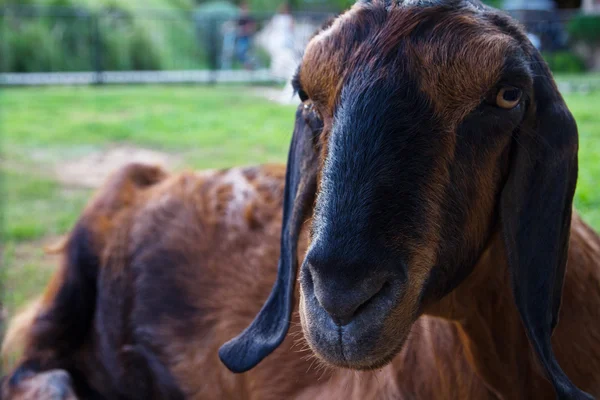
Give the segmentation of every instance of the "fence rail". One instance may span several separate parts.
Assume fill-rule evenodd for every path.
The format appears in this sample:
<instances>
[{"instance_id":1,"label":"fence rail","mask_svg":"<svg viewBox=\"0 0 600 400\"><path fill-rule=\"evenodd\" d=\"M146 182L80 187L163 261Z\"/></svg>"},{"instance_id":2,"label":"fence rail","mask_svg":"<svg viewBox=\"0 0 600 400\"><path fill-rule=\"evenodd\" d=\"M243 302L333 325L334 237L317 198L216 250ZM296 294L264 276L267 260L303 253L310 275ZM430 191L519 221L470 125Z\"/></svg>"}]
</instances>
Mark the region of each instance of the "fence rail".
<instances>
[{"instance_id":1,"label":"fence rail","mask_svg":"<svg viewBox=\"0 0 600 400\"><path fill-rule=\"evenodd\" d=\"M106 71L98 73L92 72L61 72L39 73L0 73L0 85L9 86L65 85L117 84L172 83L264 83L280 81L266 69L250 71L240 70L220 70L216 71L204 70L158 71Z\"/></svg>"}]
</instances>

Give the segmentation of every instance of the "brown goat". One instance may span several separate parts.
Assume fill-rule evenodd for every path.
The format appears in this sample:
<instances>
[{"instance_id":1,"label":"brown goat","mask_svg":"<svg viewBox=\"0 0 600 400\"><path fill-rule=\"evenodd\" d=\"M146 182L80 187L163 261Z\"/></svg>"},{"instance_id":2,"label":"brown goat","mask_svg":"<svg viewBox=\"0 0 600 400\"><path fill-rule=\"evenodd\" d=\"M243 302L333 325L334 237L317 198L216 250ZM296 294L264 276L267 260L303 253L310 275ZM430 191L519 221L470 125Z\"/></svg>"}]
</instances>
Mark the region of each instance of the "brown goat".
<instances>
[{"instance_id":1,"label":"brown goat","mask_svg":"<svg viewBox=\"0 0 600 400\"><path fill-rule=\"evenodd\" d=\"M67 385L82 398L303 399L314 398L489 399L574 398L587 396L574 387L600 397L600 269L600 239L571 210L576 164L577 135L571 118L542 60L510 20L472 2L421 0L402 3L360 3L310 42L295 83L304 104L299 107L286 178L283 167L271 166L169 176L155 168L132 165L113 177L85 210L65 246L65 261L49 286L32 321L23 328L24 357L2 385L2 399L26 399L26 389L33 386L50 394ZM220 355L234 371L248 370L273 350L273 354L244 375L234 375L218 362L217 347L248 325L275 283L270 299L246 334L226 346ZM306 253L298 293L294 296L296 254ZM53 381L35 378L50 371L67 370L71 380ZM357 369L375 368L380 371L362 373L326 367L331 364ZM302 357L305 342L320 359ZM290 313L294 308L291 334L286 335Z\"/></svg>"},{"instance_id":2,"label":"brown goat","mask_svg":"<svg viewBox=\"0 0 600 400\"><path fill-rule=\"evenodd\" d=\"M311 214L310 243L298 275L300 289L299 312L304 335L314 354L329 365L359 370L377 369L390 363L405 345L416 320L425 312L465 322L466 315L453 309L462 287L486 268L477 264L487 252L502 248L514 300L527 337L542 369L560 398L589 398L563 372L553 352L551 338L558 321L568 254L573 197L577 178L578 129L542 57L511 18L472 0L361 1L310 41L293 82L303 103L295 131L288 161L279 270L271 295L250 327L220 349L220 358L234 373L250 370L282 342L288 328L298 264L296 247L303 220ZM514 381L509 373L491 387L498 392L525 389L506 384ZM496 351L474 360L485 377ZM599 360L591 347L586 354L592 366ZM486 334L477 343L489 351ZM594 316L575 308L591 322ZM526 388L538 387L529 381Z\"/></svg>"}]
</instances>

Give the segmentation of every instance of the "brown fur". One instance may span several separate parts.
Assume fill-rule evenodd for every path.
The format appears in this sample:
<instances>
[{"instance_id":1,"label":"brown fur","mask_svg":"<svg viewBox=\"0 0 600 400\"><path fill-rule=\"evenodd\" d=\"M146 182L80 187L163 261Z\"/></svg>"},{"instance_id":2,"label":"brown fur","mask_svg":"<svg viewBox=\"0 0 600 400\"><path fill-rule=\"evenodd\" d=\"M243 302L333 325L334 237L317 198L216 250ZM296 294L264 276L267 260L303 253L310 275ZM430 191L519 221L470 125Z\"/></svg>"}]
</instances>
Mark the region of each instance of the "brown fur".
<instances>
[{"instance_id":1,"label":"brown fur","mask_svg":"<svg viewBox=\"0 0 600 400\"><path fill-rule=\"evenodd\" d=\"M490 24L484 31L474 16L457 13L443 13L438 28L434 29L430 41L416 37L411 44L415 64L411 67L421 73L421 89L432 99L435 109L444 120L457 123L480 102L490 87L494 85L500 75L503 61L508 52L516 50L517 44L513 38ZM358 4L311 40L306 49L299 75L300 81L306 92L326 120L333 116L344 82L352 72L385 58L394 53L401 38L413 35L418 25L424 21L437 18L438 9L434 7L408 9L403 12L390 13L384 24L377 23L377 14L388 13L377 6ZM379 29L375 42L365 43L360 40L367 36L369 29ZM385 65L377 65L378 73L384 79L389 72ZM383 53L374 58L370 52L372 48L379 48Z\"/></svg>"},{"instance_id":2,"label":"brown fur","mask_svg":"<svg viewBox=\"0 0 600 400\"><path fill-rule=\"evenodd\" d=\"M148 345L188 399L274 399L287 398L424 399L545 398L552 393L531 353L508 287L505 261L497 238L492 238L474 273L438 305L417 321L402 352L388 365L377 371L361 373L342 370L321 369L320 364L307 351L295 312L292 330L282 346L255 369L243 375L233 375L218 361L217 348L250 322L269 292L276 270L284 168L270 166L210 173L188 173L164 178L153 185L131 191L135 187L127 170L116 176L97 195L83 214L90 230L98 232L97 243L111 243L123 226L96 230L106 219L98 217L107 210L122 215L120 224L127 224L128 237L104 250L104 261L116 252L128 254L128 261L101 281L100 292L109 291L124 275L129 280L132 309L121 327L125 332L92 331L86 345L75 350L60 362L74 364L92 388L110 399L111 375L102 367L104 354L94 344L104 335L126 335L129 345ZM599 318L600 240L579 218L573 218L570 257L560 322L554 336L554 347L561 364L577 385L595 395L600 395L600 331L594 321ZM36 344L34 323L21 364L48 357L48 350ZM49 309L57 289L48 290L40 309ZM5 347L9 349L25 339L9 334ZM27 399L8 390L5 382L6 399ZM160 264L167 254L176 255L177 262ZM147 308L143 300L153 300L151 307L163 302L166 308ZM139 376L139 370L125 370L124 373ZM305 234L301 247L302 255L308 241ZM10 327L23 332L25 326L17 324ZM106 310L119 316L123 310ZM121 201L128 192L128 202Z\"/></svg>"}]
</instances>

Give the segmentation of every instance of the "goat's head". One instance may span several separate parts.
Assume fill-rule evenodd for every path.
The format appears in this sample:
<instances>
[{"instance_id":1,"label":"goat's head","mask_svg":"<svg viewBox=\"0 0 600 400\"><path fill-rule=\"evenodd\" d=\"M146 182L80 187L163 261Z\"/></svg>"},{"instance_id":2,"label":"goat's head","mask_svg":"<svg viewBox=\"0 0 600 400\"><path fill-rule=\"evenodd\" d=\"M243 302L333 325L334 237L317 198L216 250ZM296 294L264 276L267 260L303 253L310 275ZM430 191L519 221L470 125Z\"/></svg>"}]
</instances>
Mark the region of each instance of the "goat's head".
<instances>
[{"instance_id":1,"label":"goat's head","mask_svg":"<svg viewBox=\"0 0 600 400\"><path fill-rule=\"evenodd\" d=\"M400 351L412 325L426 307L452 291L471 271L492 234L500 228L505 240L515 300L532 344L559 394L579 393L558 366L551 349L550 336L556 323L566 262L572 201L577 175L577 128L542 58L511 19L474 1L407 0L398 2L360 2L310 40L294 82L303 104L298 108L287 173L279 276L273 291L254 323L243 334L221 348L221 358L232 370L243 371L255 365L281 342L287 330L297 263L296 242L303 221L312 210L311 242L300 271L300 315L306 338L315 353L330 364L356 369L372 369L386 364Z\"/></svg>"}]
</instances>

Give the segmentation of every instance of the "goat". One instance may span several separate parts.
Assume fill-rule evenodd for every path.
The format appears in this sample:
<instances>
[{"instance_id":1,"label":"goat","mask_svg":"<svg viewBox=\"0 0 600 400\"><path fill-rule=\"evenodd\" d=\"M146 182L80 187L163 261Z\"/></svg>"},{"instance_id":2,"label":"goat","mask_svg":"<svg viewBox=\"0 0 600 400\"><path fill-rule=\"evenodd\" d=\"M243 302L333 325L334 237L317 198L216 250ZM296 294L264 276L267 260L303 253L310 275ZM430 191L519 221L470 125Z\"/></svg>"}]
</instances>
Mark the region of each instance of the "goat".
<instances>
[{"instance_id":1,"label":"goat","mask_svg":"<svg viewBox=\"0 0 600 400\"><path fill-rule=\"evenodd\" d=\"M220 348L221 359L233 372L245 372L270 353L286 337L297 268L296 241L305 218L311 217L310 244L299 272L301 325L310 348L327 365L358 370L376 369L391 363L405 345L415 321L423 314L435 315L461 325L464 348L474 369L494 392L506 398L547 398L552 392L543 377L548 378L558 398L591 398L577 386L597 395L600 391L600 352L598 271L599 239L576 217L572 219L572 201L576 186L578 134L574 120L557 89L547 65L519 27L509 17L474 1L409 0L375 1L360 2L310 41L293 82L306 109L299 117L312 127L310 135L294 134L289 157L279 271L272 293L254 322L242 334ZM518 313L506 308L505 294L511 288ZM530 356L527 337L540 365ZM572 276L564 277L568 258ZM561 299L565 303L558 328ZM486 264L486 253L496 255ZM568 373L563 372L554 353Z\"/></svg>"},{"instance_id":2,"label":"goat","mask_svg":"<svg viewBox=\"0 0 600 400\"><path fill-rule=\"evenodd\" d=\"M542 59L510 19L473 2L409 1L402 3L358 3L310 41L294 83L303 102L297 111L287 169L271 166L170 176L154 168L133 165L115 175L88 205L66 242L64 263L49 285L33 317L16 341L23 341L24 353L17 367L2 383L3 399L18 399L22 388L47 371L68 371L71 389L83 398L240 398L255 399L306 398L504 399L535 398L589 398L600 394L600 334L598 324L600 238L571 209L576 173L577 132L573 121ZM294 336L318 356L316 361L294 351ZM248 325L266 298L266 303L248 329L217 352L218 346ZM304 254L297 291L294 297L298 254ZM374 368L381 371L358 376L353 370ZM218 360L219 356L232 371L247 373L232 375ZM323 364L323 372L310 368L313 363Z\"/></svg>"}]
</instances>

